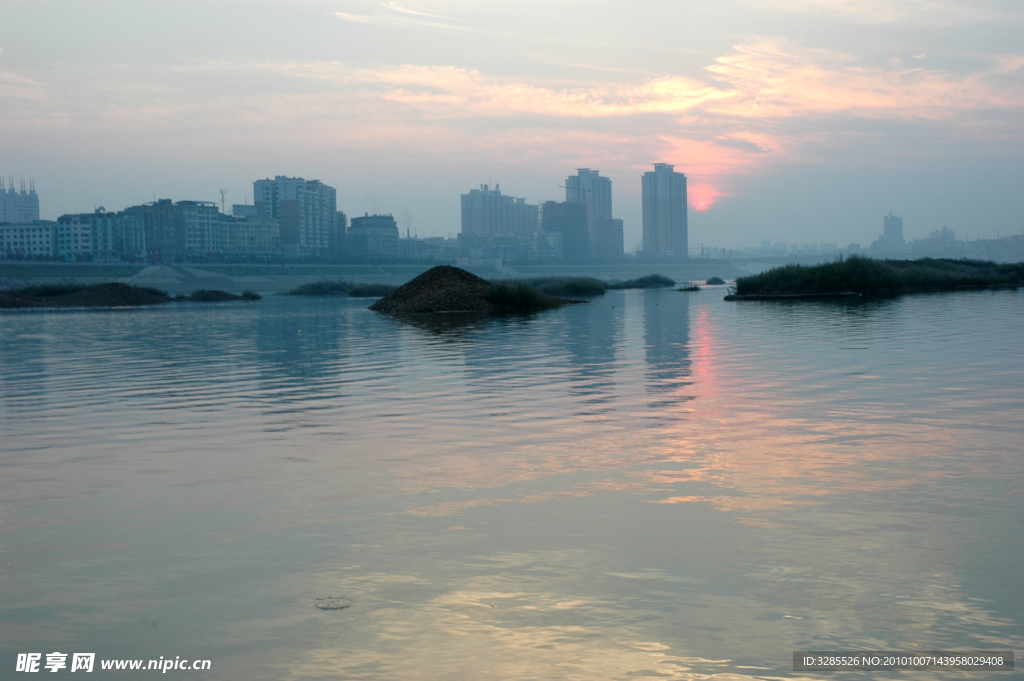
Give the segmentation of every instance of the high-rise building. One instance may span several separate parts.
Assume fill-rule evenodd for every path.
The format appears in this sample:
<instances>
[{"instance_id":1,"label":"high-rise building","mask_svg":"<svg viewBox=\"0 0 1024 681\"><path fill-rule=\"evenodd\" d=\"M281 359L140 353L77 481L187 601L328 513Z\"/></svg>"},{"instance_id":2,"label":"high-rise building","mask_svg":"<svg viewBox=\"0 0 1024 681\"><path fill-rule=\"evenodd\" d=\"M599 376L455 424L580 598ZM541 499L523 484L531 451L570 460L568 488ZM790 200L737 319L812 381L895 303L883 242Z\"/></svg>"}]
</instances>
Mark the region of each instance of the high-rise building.
<instances>
[{"instance_id":1,"label":"high-rise building","mask_svg":"<svg viewBox=\"0 0 1024 681\"><path fill-rule=\"evenodd\" d=\"M592 252L587 223L588 212L586 205L577 203L548 201L544 203L542 209L543 223L543 232L548 233L560 233L562 237L562 257L567 260L582 260L591 257Z\"/></svg>"},{"instance_id":2,"label":"high-rise building","mask_svg":"<svg viewBox=\"0 0 1024 681\"><path fill-rule=\"evenodd\" d=\"M596 224L596 232L594 244L594 257L605 259L622 257L624 248L623 223L621 219L607 219L599 219Z\"/></svg>"},{"instance_id":3,"label":"high-rise building","mask_svg":"<svg viewBox=\"0 0 1024 681\"><path fill-rule=\"evenodd\" d=\"M254 182L254 202L263 215L277 219L280 227L281 243L286 258L329 256L331 252L331 239L336 233L336 190L317 180L276 176L273 180L267 179Z\"/></svg>"},{"instance_id":4,"label":"high-rise building","mask_svg":"<svg viewBox=\"0 0 1024 681\"><path fill-rule=\"evenodd\" d=\"M462 234L485 234L490 235L513 234L524 236L539 231L539 206L527 204L525 199L502 195L498 184L493 190L487 185L481 185L479 189L474 189L461 197Z\"/></svg>"},{"instance_id":5,"label":"high-rise building","mask_svg":"<svg viewBox=\"0 0 1024 681\"><path fill-rule=\"evenodd\" d=\"M883 224L884 230L882 239L891 246L904 245L905 241L903 234L903 218L890 213L883 217Z\"/></svg>"},{"instance_id":6,"label":"high-rise building","mask_svg":"<svg viewBox=\"0 0 1024 681\"><path fill-rule=\"evenodd\" d=\"M11 223L26 224L39 220L39 200L34 188L34 181L30 180L28 192L24 180L22 180L20 193L15 190L14 177L9 177L6 188L4 179L0 177L0 223Z\"/></svg>"},{"instance_id":7,"label":"high-rise building","mask_svg":"<svg viewBox=\"0 0 1024 681\"><path fill-rule=\"evenodd\" d=\"M674 171L673 165L656 162L654 171L647 171L642 178L643 248L646 255L654 255L688 257L688 224L687 183L685 175Z\"/></svg>"},{"instance_id":8,"label":"high-rise building","mask_svg":"<svg viewBox=\"0 0 1024 681\"><path fill-rule=\"evenodd\" d=\"M348 217L343 211L337 211L336 216L334 231L331 238L331 258L338 259L345 257L348 251L347 240Z\"/></svg>"},{"instance_id":9,"label":"high-rise building","mask_svg":"<svg viewBox=\"0 0 1024 681\"><path fill-rule=\"evenodd\" d=\"M611 182L609 178L600 176L599 171L583 168L578 170L577 176L569 176L566 181L566 202L576 204L584 204L587 208L587 223L592 252L596 252L596 244L598 236L598 221L612 218L612 193Z\"/></svg>"}]
</instances>

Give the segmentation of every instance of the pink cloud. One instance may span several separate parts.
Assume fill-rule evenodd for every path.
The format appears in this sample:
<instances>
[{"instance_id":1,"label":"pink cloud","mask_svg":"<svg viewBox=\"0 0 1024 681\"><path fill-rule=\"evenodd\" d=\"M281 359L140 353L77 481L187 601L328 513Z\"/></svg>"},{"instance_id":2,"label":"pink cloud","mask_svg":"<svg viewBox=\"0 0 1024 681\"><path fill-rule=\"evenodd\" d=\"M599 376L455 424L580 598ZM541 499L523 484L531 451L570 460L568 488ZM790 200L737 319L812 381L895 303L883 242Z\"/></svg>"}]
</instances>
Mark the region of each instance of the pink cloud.
<instances>
[{"instance_id":1,"label":"pink cloud","mask_svg":"<svg viewBox=\"0 0 1024 681\"><path fill-rule=\"evenodd\" d=\"M1024 107L1024 92L1019 85L1010 88L989 82L990 72L976 72L963 75L915 67L873 67L858 65L851 56L827 50L804 48L787 41L765 41L736 46L733 53L720 57L708 69L737 95L707 107L710 111L746 119L813 117L842 114L874 118L902 119L909 118L946 119L965 111L988 110ZM1000 64L1014 63L1004 58Z\"/></svg>"}]
</instances>

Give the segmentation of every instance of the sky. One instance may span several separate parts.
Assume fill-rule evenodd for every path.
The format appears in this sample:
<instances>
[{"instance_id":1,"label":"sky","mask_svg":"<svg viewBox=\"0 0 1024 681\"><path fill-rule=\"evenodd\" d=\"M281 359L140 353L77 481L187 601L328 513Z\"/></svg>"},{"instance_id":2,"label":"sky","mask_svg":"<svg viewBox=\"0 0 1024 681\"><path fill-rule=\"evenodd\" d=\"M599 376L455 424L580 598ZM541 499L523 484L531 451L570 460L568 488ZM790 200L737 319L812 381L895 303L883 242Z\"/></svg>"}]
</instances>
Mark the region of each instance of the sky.
<instances>
[{"instance_id":1,"label":"sky","mask_svg":"<svg viewBox=\"0 0 1024 681\"><path fill-rule=\"evenodd\" d=\"M252 181L281 174L321 180L338 189L338 207L349 215L392 213L403 235L454 236L460 229L460 194L486 183L531 203L564 199L564 179L580 168L598 169L612 180L614 215L624 220L626 250L631 252L641 236L640 176L656 162L671 163L689 179L690 246L736 248L770 242L868 244L882 232L882 215L896 210L910 239L945 226L970 239L1024 233L1024 4L1017 0L752 0L613 2L598 0L495 1L173 0L1 0L0 5L0 176L34 179L44 220L101 206L114 210L160 198L225 201L252 202Z\"/></svg>"}]
</instances>

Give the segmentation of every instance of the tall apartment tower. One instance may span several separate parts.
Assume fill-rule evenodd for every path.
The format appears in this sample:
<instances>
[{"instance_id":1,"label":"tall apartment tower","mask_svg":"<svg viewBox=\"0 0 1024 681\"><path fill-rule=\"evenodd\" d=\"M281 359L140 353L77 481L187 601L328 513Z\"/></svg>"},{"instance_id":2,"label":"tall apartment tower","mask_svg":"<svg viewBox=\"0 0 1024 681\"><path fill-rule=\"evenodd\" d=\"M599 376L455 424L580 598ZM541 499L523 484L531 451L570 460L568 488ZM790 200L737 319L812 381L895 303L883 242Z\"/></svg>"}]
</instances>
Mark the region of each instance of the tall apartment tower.
<instances>
[{"instance_id":1,"label":"tall apartment tower","mask_svg":"<svg viewBox=\"0 0 1024 681\"><path fill-rule=\"evenodd\" d=\"M494 235L514 234L525 236L539 231L539 206L526 203L525 199L500 194L500 184L491 190L488 185L481 185L479 189L473 189L467 194L461 195L462 233Z\"/></svg>"},{"instance_id":2,"label":"tall apartment tower","mask_svg":"<svg viewBox=\"0 0 1024 681\"><path fill-rule=\"evenodd\" d=\"M4 178L0 178L0 223L25 224L39 220L39 200L34 188L34 181L30 179L28 192L24 180L22 180L20 193L15 190L14 178L10 177L5 187Z\"/></svg>"},{"instance_id":3,"label":"tall apartment tower","mask_svg":"<svg viewBox=\"0 0 1024 681\"><path fill-rule=\"evenodd\" d=\"M642 177L643 243L644 254L684 257L688 256L688 224L687 183L685 175L674 171L673 165L656 162L654 171L647 171Z\"/></svg>"},{"instance_id":4,"label":"tall apartment tower","mask_svg":"<svg viewBox=\"0 0 1024 681\"><path fill-rule=\"evenodd\" d=\"M901 245L905 244L903 233L903 217L895 216L891 211L888 215L883 217L883 222L884 230L882 240L891 245Z\"/></svg>"},{"instance_id":5,"label":"tall apartment tower","mask_svg":"<svg viewBox=\"0 0 1024 681\"><path fill-rule=\"evenodd\" d=\"M560 233L562 237L562 256L568 260L582 260L592 257L593 250L588 232L588 209L582 204L570 202L558 203L553 200L543 203L542 218L543 231L547 233Z\"/></svg>"},{"instance_id":6,"label":"tall apartment tower","mask_svg":"<svg viewBox=\"0 0 1024 681\"><path fill-rule=\"evenodd\" d=\"M336 222L337 218L336 190L317 180L308 181L302 178L292 178L277 175L274 180L267 179L254 182L254 203L259 209L261 215L279 220L281 245L286 258L330 256L332 248L332 238L337 238Z\"/></svg>"},{"instance_id":7,"label":"tall apartment tower","mask_svg":"<svg viewBox=\"0 0 1024 681\"><path fill-rule=\"evenodd\" d=\"M588 233L591 245L590 249L593 253L598 237L598 221L612 219L612 190L610 178L600 176L599 171L583 168L577 170L578 174L574 176L569 176L566 181L566 203L586 205Z\"/></svg>"}]
</instances>

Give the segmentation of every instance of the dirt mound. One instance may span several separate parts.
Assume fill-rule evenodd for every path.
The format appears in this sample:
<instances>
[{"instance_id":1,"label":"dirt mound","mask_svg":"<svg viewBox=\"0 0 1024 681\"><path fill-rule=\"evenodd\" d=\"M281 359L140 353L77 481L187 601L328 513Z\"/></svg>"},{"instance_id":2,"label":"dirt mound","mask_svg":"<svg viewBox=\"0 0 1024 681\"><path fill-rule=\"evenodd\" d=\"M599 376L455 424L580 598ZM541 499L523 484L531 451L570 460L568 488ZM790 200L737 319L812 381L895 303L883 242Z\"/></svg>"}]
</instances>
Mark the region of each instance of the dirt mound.
<instances>
[{"instance_id":1,"label":"dirt mound","mask_svg":"<svg viewBox=\"0 0 1024 681\"><path fill-rule=\"evenodd\" d=\"M393 314L414 314L444 312L493 312L495 307L485 299L492 286L488 281L457 267L443 265L435 267L396 289L370 307L371 310Z\"/></svg>"},{"instance_id":2,"label":"dirt mound","mask_svg":"<svg viewBox=\"0 0 1024 681\"><path fill-rule=\"evenodd\" d=\"M165 303L171 300L166 296L161 296L151 291L121 283L107 283L84 287L72 293L48 296L36 296L20 290L0 291L0 308L69 307L116 307L150 305Z\"/></svg>"}]
</instances>

